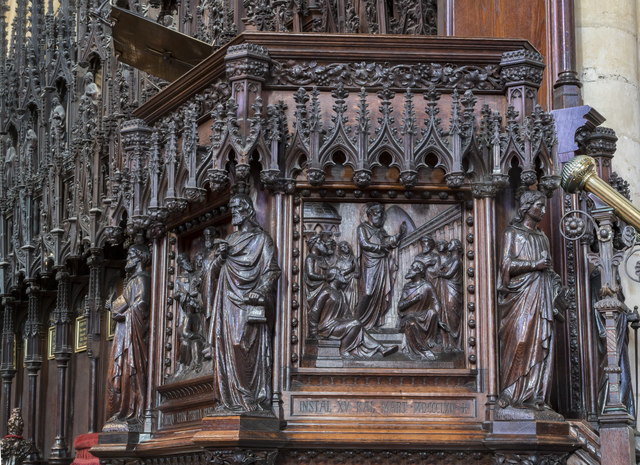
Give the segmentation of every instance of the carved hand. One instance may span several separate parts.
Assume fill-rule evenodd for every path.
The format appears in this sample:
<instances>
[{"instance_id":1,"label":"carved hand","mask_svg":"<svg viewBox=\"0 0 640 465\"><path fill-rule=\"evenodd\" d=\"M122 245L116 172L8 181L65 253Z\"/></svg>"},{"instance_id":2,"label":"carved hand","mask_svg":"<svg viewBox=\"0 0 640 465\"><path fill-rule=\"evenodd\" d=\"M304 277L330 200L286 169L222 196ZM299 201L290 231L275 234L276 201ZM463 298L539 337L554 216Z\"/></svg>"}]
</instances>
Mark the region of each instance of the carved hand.
<instances>
[{"instance_id":1,"label":"carved hand","mask_svg":"<svg viewBox=\"0 0 640 465\"><path fill-rule=\"evenodd\" d=\"M547 269L551 267L551 261L549 257L543 257L543 258L534 263L534 270L542 270Z\"/></svg>"},{"instance_id":2,"label":"carved hand","mask_svg":"<svg viewBox=\"0 0 640 465\"><path fill-rule=\"evenodd\" d=\"M222 241L219 244L217 251L217 255L223 260L226 260L228 256L229 246L228 242Z\"/></svg>"},{"instance_id":3,"label":"carved hand","mask_svg":"<svg viewBox=\"0 0 640 465\"><path fill-rule=\"evenodd\" d=\"M245 299L244 299L246 303L250 305L262 306L266 303L265 302L264 296L257 292L250 292L246 297Z\"/></svg>"}]
</instances>

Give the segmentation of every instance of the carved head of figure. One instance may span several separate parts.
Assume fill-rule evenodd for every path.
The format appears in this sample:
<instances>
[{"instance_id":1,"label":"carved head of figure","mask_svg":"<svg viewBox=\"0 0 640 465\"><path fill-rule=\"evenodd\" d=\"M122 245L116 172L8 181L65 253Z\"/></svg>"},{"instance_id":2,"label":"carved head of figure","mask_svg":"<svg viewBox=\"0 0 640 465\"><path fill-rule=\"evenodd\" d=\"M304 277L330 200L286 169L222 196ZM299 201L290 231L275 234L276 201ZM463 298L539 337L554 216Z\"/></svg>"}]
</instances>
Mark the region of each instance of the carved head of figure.
<instances>
[{"instance_id":1,"label":"carved head of figure","mask_svg":"<svg viewBox=\"0 0 640 465\"><path fill-rule=\"evenodd\" d=\"M520 223L524 221L528 215L529 217L537 223L541 221L546 211L546 197L542 192L535 190L525 190L520 197L520 204L517 215L513 218L513 223Z\"/></svg>"},{"instance_id":2,"label":"carved head of figure","mask_svg":"<svg viewBox=\"0 0 640 465\"><path fill-rule=\"evenodd\" d=\"M315 234L307 239L307 244L309 251L319 255L326 255L327 252L325 244L320 234Z\"/></svg>"},{"instance_id":3,"label":"carved head of figure","mask_svg":"<svg viewBox=\"0 0 640 465\"><path fill-rule=\"evenodd\" d=\"M366 213L369 220L372 225L378 228L382 227L384 225L386 218L385 210L383 205L379 203L372 203L366 207Z\"/></svg>"},{"instance_id":4,"label":"carved head of figure","mask_svg":"<svg viewBox=\"0 0 640 465\"><path fill-rule=\"evenodd\" d=\"M241 226L247 221L255 223L255 210L252 202L249 196L245 194L236 194L231 197L229 204L229 208L232 216L231 223L235 226Z\"/></svg>"},{"instance_id":5,"label":"carved head of figure","mask_svg":"<svg viewBox=\"0 0 640 465\"><path fill-rule=\"evenodd\" d=\"M330 236L324 240L324 243L326 251L326 252L328 256L333 256L335 253L337 245L336 241Z\"/></svg>"},{"instance_id":6,"label":"carved head of figure","mask_svg":"<svg viewBox=\"0 0 640 465\"><path fill-rule=\"evenodd\" d=\"M129 272L134 271L140 264L142 268L143 267L148 265L151 261L151 255L148 248L144 245L140 244L135 244L129 247L127 258L127 262L125 266L125 270Z\"/></svg>"},{"instance_id":7,"label":"carved head of figure","mask_svg":"<svg viewBox=\"0 0 640 465\"><path fill-rule=\"evenodd\" d=\"M415 280L426 277L426 268L424 264L419 260L415 260L412 264L409 270L405 276L406 280Z\"/></svg>"},{"instance_id":8,"label":"carved head of figure","mask_svg":"<svg viewBox=\"0 0 640 465\"><path fill-rule=\"evenodd\" d=\"M463 249L462 247L462 243L457 239L452 239L448 244L447 251L451 254L457 255L461 254Z\"/></svg>"},{"instance_id":9,"label":"carved head of figure","mask_svg":"<svg viewBox=\"0 0 640 465\"><path fill-rule=\"evenodd\" d=\"M343 257L353 256L352 246L346 241L342 241L338 243L338 254Z\"/></svg>"},{"instance_id":10,"label":"carved head of figure","mask_svg":"<svg viewBox=\"0 0 640 465\"><path fill-rule=\"evenodd\" d=\"M13 408L7 425L8 434L16 436L22 436L23 429L24 427L24 423L21 412L21 408Z\"/></svg>"},{"instance_id":11,"label":"carved head of figure","mask_svg":"<svg viewBox=\"0 0 640 465\"><path fill-rule=\"evenodd\" d=\"M432 236L428 235L424 235L426 236L421 237L420 242L422 246L422 253L427 253L431 251L435 248L435 241Z\"/></svg>"},{"instance_id":12,"label":"carved head of figure","mask_svg":"<svg viewBox=\"0 0 640 465\"><path fill-rule=\"evenodd\" d=\"M204 245L207 250L212 250L214 246L214 240L219 234L216 228L212 227L209 227L204 229L203 233L204 239Z\"/></svg>"},{"instance_id":13,"label":"carved head of figure","mask_svg":"<svg viewBox=\"0 0 640 465\"><path fill-rule=\"evenodd\" d=\"M204 254L201 252L199 252L195 254L194 259L194 265L197 270L201 270L203 266L204 262Z\"/></svg>"},{"instance_id":14,"label":"carved head of figure","mask_svg":"<svg viewBox=\"0 0 640 465\"><path fill-rule=\"evenodd\" d=\"M192 273L194 270L194 266L191 261L188 253L184 252L179 254L176 261L179 266L181 270L185 271L188 273Z\"/></svg>"}]
</instances>

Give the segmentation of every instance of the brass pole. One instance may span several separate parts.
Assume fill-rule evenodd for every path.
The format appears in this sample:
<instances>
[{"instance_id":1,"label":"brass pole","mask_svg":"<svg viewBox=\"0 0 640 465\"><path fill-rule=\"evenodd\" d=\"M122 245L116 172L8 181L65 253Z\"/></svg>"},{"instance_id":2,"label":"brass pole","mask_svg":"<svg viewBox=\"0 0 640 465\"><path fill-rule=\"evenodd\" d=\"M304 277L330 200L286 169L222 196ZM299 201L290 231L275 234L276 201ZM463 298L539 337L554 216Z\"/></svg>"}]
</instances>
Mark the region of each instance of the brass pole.
<instances>
[{"instance_id":1,"label":"brass pole","mask_svg":"<svg viewBox=\"0 0 640 465\"><path fill-rule=\"evenodd\" d=\"M598 176L595 168L596 164L593 158L588 156L576 156L565 165L562 170L562 174L561 185L566 192L573 193L580 191L585 191L593 194L609 206L613 208L615 214L639 231L640 231L640 211L612 187Z\"/></svg>"}]
</instances>

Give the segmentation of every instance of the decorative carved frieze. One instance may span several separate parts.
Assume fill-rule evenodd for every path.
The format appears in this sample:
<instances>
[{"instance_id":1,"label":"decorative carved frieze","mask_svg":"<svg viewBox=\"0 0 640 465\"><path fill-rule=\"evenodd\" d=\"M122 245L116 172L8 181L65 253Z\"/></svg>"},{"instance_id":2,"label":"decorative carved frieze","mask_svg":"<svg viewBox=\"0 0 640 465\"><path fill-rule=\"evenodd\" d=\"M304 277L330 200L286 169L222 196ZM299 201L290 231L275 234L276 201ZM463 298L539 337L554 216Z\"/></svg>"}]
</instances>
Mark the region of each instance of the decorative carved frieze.
<instances>
[{"instance_id":1,"label":"decorative carved frieze","mask_svg":"<svg viewBox=\"0 0 640 465\"><path fill-rule=\"evenodd\" d=\"M334 87L340 84L347 88L373 87L386 86L397 89L423 89L435 86L439 89L482 90L501 90L505 85L498 66L492 65L478 66L447 63L393 64L386 62L365 62L323 63L316 61L299 62L295 61L285 62L279 61L274 64L271 71L272 85L283 86L303 86Z\"/></svg>"}]
</instances>

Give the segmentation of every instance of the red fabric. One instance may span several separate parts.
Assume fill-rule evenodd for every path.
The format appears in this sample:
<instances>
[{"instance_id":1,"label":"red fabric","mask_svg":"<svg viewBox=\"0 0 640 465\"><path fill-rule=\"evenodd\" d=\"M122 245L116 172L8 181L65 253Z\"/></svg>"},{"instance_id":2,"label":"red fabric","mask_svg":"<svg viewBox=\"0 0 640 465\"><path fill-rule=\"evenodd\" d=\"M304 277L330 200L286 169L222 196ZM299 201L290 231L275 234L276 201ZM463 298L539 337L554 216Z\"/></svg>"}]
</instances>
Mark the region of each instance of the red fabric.
<instances>
[{"instance_id":1,"label":"red fabric","mask_svg":"<svg viewBox=\"0 0 640 465\"><path fill-rule=\"evenodd\" d=\"M76 451L76 455L74 460L71 465L99 465L99 459L90 453L89 449L98 443L99 433L88 433L77 436L74 441L74 448Z\"/></svg>"}]
</instances>

